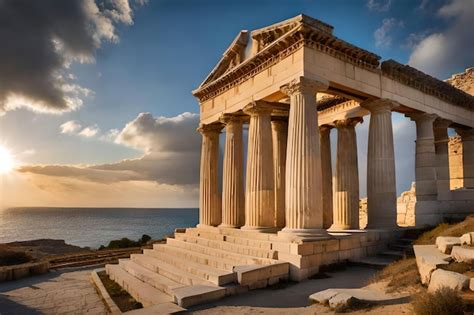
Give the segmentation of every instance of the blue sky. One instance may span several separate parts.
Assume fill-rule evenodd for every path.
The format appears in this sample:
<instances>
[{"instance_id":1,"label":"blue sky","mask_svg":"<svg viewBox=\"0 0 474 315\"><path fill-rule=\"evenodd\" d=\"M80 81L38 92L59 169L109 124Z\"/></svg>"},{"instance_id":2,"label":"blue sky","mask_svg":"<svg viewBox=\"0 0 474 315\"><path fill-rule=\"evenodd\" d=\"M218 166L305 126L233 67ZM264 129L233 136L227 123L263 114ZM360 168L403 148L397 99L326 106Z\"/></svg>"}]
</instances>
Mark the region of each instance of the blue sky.
<instances>
[{"instance_id":1,"label":"blue sky","mask_svg":"<svg viewBox=\"0 0 474 315\"><path fill-rule=\"evenodd\" d=\"M0 117L0 144L9 148L23 164L72 165L89 165L118 162L127 159L138 159L151 148L136 143L113 141L128 123L138 125L139 113L149 113L159 121L161 116L174 117L185 112L198 113L198 103L191 93L201 82L219 60L223 52L241 29L257 29L303 13L333 25L336 36L379 55L385 60L391 58L403 63L410 63L435 76L444 79L473 65L474 59L471 55L460 56L459 60L451 61L452 52L443 50L439 56L432 56L433 49L428 46L434 42L440 46L456 46L456 41L451 45L446 38L474 14L472 0L357 0L352 1L282 0L251 0L233 1L201 0L151 0L143 6L130 1L131 12L117 10L124 19L109 18L116 28L114 32L120 41L112 42L105 35L101 35L100 47L87 51L96 59L90 63L81 63L76 54L66 72L74 76L71 80L78 86L89 89L93 95L81 97L83 104L75 110L58 112L54 114L41 113L33 106L4 111L4 115ZM70 132L61 132L61 125L71 120L81 126ZM96 131L88 137L78 134L87 126ZM474 45L468 37L467 52ZM400 122L407 119L396 116L393 122ZM79 3L87 0L73 0ZM460 36L459 42L466 40ZM27 40L20 37L16 41ZM2 109L0 98L0 114Z\"/></svg>"}]
</instances>

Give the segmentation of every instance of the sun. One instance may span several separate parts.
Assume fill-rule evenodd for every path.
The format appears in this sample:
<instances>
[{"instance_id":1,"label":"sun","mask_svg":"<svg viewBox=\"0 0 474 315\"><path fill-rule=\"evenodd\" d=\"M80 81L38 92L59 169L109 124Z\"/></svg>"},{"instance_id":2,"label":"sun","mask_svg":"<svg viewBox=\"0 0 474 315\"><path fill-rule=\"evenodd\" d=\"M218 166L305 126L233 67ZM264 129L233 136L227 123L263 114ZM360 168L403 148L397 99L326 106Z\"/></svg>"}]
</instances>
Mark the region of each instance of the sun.
<instances>
[{"instance_id":1,"label":"sun","mask_svg":"<svg viewBox=\"0 0 474 315\"><path fill-rule=\"evenodd\" d=\"M15 166L15 162L12 153L4 147L0 146L0 175L9 173L13 170Z\"/></svg>"}]
</instances>

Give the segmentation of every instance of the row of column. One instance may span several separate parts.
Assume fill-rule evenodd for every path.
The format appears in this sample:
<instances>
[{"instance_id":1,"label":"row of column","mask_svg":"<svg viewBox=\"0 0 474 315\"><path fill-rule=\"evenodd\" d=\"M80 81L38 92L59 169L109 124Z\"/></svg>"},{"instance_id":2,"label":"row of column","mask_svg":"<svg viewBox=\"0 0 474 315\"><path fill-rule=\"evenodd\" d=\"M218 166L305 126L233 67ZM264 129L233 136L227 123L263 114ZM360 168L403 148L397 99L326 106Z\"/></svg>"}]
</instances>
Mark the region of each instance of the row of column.
<instances>
[{"instance_id":1,"label":"row of column","mask_svg":"<svg viewBox=\"0 0 474 315\"><path fill-rule=\"evenodd\" d=\"M344 119L334 122L338 132L337 161L334 182L332 178L329 134L330 126L318 127L316 93L327 88L326 84L309 80L302 77L282 87L282 91L290 97L290 109L288 122L277 119L271 120L272 105L262 101L253 102L244 108L244 113L250 116L245 193L243 182L243 146L242 133L243 117L226 115L220 119L226 129L223 175L222 202L219 195L217 169L220 125L203 126L199 129L203 136L201 162L200 225L209 226L239 227L249 230L261 230L283 228L279 233L283 236L294 235L313 237L324 236L328 227L335 230L358 228L359 188L358 183L357 150L355 127L361 118ZM391 110L395 105L386 99L360 104L371 112L369 131L368 166L368 228L396 227L396 204L395 171Z\"/></svg>"}]
</instances>

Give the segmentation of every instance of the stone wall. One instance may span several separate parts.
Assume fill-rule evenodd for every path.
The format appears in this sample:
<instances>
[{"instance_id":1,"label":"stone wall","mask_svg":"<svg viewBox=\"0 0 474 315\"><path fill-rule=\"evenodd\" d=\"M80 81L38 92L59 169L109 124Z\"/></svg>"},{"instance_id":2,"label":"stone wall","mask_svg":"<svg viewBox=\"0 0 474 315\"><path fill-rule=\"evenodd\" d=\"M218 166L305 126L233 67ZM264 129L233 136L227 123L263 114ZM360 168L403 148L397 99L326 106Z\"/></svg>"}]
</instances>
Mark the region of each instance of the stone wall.
<instances>
[{"instance_id":1,"label":"stone wall","mask_svg":"<svg viewBox=\"0 0 474 315\"><path fill-rule=\"evenodd\" d=\"M415 183L413 182L411 186L410 190L403 192L397 199L397 224L400 226L415 226L415 212L416 196ZM363 229L367 224L367 198L362 198L359 203L359 220L360 228Z\"/></svg>"},{"instance_id":2,"label":"stone wall","mask_svg":"<svg viewBox=\"0 0 474 315\"><path fill-rule=\"evenodd\" d=\"M468 68L462 73L451 75L453 76L445 81L457 88L462 90L467 93L474 95L474 67L470 68Z\"/></svg>"},{"instance_id":3,"label":"stone wall","mask_svg":"<svg viewBox=\"0 0 474 315\"><path fill-rule=\"evenodd\" d=\"M463 174L462 151L462 145L461 140L459 136L450 137L449 142L449 162L450 184L450 189L452 190L459 189L463 187Z\"/></svg>"}]
</instances>

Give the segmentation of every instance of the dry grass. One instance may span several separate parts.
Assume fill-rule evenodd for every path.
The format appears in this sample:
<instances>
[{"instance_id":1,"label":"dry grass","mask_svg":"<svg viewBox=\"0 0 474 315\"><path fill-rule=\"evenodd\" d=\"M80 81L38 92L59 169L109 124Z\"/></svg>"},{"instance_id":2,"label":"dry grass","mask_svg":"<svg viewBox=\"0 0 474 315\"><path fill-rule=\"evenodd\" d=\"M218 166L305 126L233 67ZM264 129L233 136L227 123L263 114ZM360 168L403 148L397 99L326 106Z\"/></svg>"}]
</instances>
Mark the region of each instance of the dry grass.
<instances>
[{"instance_id":1,"label":"dry grass","mask_svg":"<svg viewBox=\"0 0 474 315\"><path fill-rule=\"evenodd\" d=\"M420 286L421 284L420 278L416 264L415 258L410 258L408 259L403 259L390 264L376 274L371 282L388 281L387 288L387 292L393 292L412 287Z\"/></svg>"},{"instance_id":2,"label":"dry grass","mask_svg":"<svg viewBox=\"0 0 474 315\"><path fill-rule=\"evenodd\" d=\"M98 273L98 275L107 291L112 299L122 312L125 312L137 309L143 308L142 304L138 302L118 285L115 281L111 280L105 272Z\"/></svg>"},{"instance_id":3,"label":"dry grass","mask_svg":"<svg viewBox=\"0 0 474 315\"><path fill-rule=\"evenodd\" d=\"M473 271L474 273L474 265L463 262L451 262L450 264L446 265L441 265L437 268L445 270L459 273L464 274L468 274L466 273L472 274Z\"/></svg>"},{"instance_id":4,"label":"dry grass","mask_svg":"<svg viewBox=\"0 0 474 315\"><path fill-rule=\"evenodd\" d=\"M435 228L422 234L414 243L415 245L419 245L434 244L437 236L450 236L459 237L466 233L474 231L474 216L469 216L462 222L454 224L443 223L439 225Z\"/></svg>"},{"instance_id":5,"label":"dry grass","mask_svg":"<svg viewBox=\"0 0 474 315\"><path fill-rule=\"evenodd\" d=\"M443 287L433 293L430 293L425 290L422 291L414 297L411 303L415 314L420 315L464 315L465 306L462 299L456 290L447 287Z\"/></svg>"}]
</instances>

